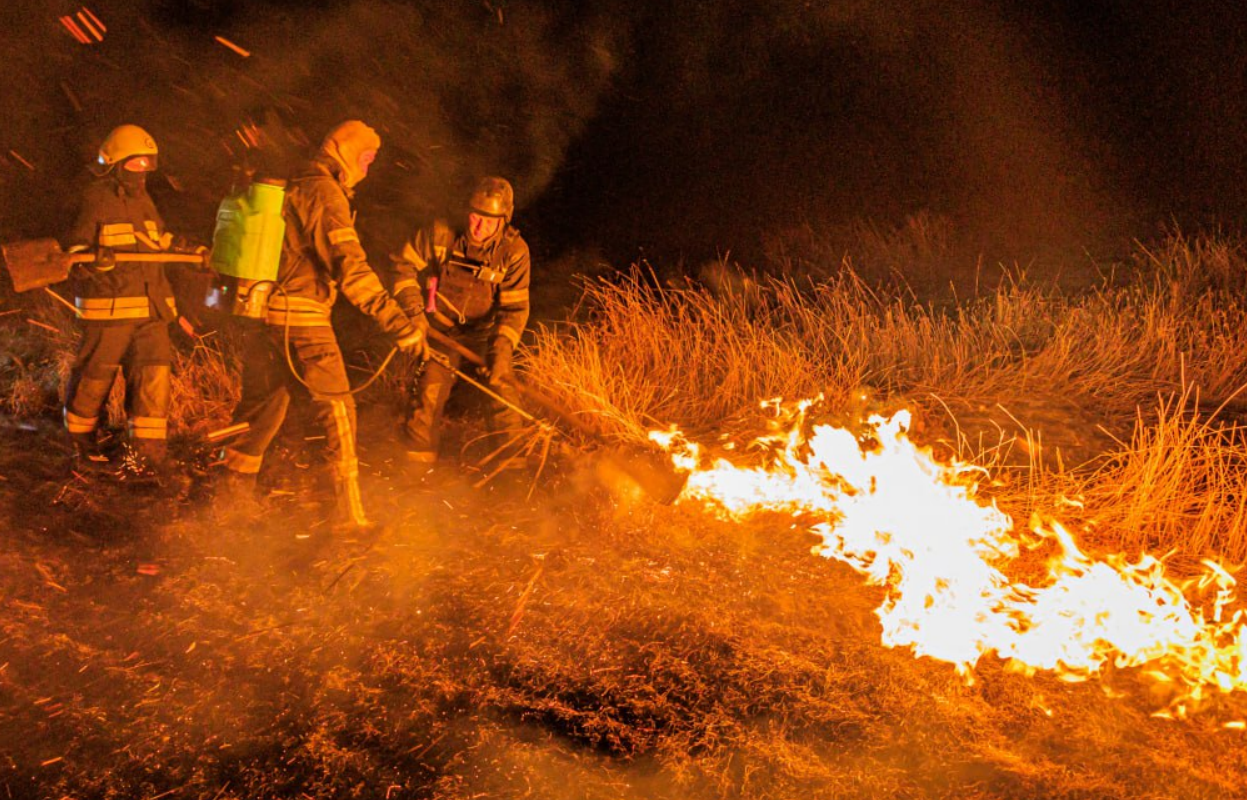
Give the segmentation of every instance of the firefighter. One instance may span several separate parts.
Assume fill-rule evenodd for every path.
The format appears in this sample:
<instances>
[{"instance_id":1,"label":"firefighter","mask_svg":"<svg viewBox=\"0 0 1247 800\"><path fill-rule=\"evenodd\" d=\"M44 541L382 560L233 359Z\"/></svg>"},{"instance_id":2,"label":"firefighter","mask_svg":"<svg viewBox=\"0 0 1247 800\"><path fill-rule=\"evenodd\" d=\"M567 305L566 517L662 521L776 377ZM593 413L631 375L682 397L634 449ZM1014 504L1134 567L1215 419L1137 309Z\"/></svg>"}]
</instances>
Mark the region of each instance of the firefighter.
<instances>
[{"instance_id":1,"label":"firefighter","mask_svg":"<svg viewBox=\"0 0 1247 800\"><path fill-rule=\"evenodd\" d=\"M96 262L76 268L71 282L84 335L65 390L64 423L71 437L76 468L106 468L110 465L96 438L97 426L118 371L125 379L128 445L124 468L141 476L159 476L167 467L167 438L170 401L172 350L168 325L178 314L164 264L157 262L114 262L114 253L156 253L170 251L173 240L147 191L146 178L157 169L158 148L152 136L140 126L126 124L113 129L101 144L93 171L97 177L86 189L77 221L69 235L70 252L96 251Z\"/></svg>"},{"instance_id":2,"label":"firefighter","mask_svg":"<svg viewBox=\"0 0 1247 800\"><path fill-rule=\"evenodd\" d=\"M333 527L338 532L371 527L360 498L356 444L356 413L344 361L331 320L331 308L340 293L379 324L401 350L421 354L424 346L424 330L415 326L385 290L369 264L356 231L351 201L355 188L366 176L381 144L378 134L363 122L352 120L341 123L328 133L315 156L295 170L288 180L284 210L285 234L277 280L261 330L253 331L242 365L242 396L234 415L234 423L249 422L249 430L224 452L228 490L238 502L254 503L255 480L266 450L285 419L292 391L301 385L310 392L315 417L326 433L326 452L337 500Z\"/></svg>"},{"instance_id":3,"label":"firefighter","mask_svg":"<svg viewBox=\"0 0 1247 800\"><path fill-rule=\"evenodd\" d=\"M427 324L482 356L487 364L489 387L513 405L519 405L511 361L529 316L530 252L518 229L511 225L515 198L510 183L501 177L485 177L478 182L469 197L461 229L454 230L444 221L436 221L431 228L419 230L392 258L395 271L394 294L416 325ZM437 460L440 418L456 376L439 361L428 360L413 388L403 428L410 462L432 464ZM490 425L496 432L517 428L521 420L513 410L495 402ZM457 370L462 357L451 349L442 353Z\"/></svg>"}]
</instances>

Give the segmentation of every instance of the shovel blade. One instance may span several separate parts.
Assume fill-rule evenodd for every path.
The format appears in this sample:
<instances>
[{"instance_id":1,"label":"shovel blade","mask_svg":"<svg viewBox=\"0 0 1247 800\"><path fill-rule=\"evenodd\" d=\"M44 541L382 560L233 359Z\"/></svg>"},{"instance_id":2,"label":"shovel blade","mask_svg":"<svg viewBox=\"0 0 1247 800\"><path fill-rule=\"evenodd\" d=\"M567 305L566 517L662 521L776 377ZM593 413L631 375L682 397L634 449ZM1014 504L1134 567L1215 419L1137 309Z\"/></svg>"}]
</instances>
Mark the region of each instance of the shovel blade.
<instances>
[{"instance_id":1,"label":"shovel blade","mask_svg":"<svg viewBox=\"0 0 1247 800\"><path fill-rule=\"evenodd\" d=\"M59 242L51 237L10 243L0 245L0 254L15 291L22 292L47 287L65 280L70 276L71 260L61 249Z\"/></svg>"},{"instance_id":2,"label":"shovel blade","mask_svg":"<svg viewBox=\"0 0 1247 800\"><path fill-rule=\"evenodd\" d=\"M598 460L598 473L616 490L628 486L633 487L650 500L661 505L671 505L678 499L687 484L689 473L676 469L666 454L656 451L631 447L614 447L601 454Z\"/></svg>"}]
</instances>

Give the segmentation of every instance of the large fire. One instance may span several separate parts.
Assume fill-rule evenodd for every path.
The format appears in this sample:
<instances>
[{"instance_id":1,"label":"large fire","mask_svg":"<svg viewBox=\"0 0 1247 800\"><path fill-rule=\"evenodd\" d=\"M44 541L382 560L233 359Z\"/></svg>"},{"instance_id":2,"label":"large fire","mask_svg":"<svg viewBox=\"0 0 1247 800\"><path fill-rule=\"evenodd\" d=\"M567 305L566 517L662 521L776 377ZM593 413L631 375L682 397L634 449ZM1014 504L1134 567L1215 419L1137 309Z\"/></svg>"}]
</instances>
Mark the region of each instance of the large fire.
<instances>
[{"instance_id":1,"label":"large fire","mask_svg":"<svg viewBox=\"0 0 1247 800\"><path fill-rule=\"evenodd\" d=\"M698 500L738 520L761 511L782 511L817 520L812 529L823 538L814 553L844 562L887 591L878 612L884 643L952 663L969 679L980 658L993 653L1026 670L1050 670L1069 680L1087 679L1111 663L1119 667L1139 667L1174 686L1176 700L1158 715L1182 716L1210 692L1247 689L1247 647L1242 610L1233 611L1235 581L1226 569L1209 560L1201 577L1181 585L1166 575L1164 562L1146 554L1134 563L1121 556L1094 559L1083 553L1064 526L1035 518L1024 528L976 493L982 469L963 463L943 463L908 439L909 412L870 417L863 433L821 424L804 434L805 402L782 432L758 443L768 449L766 468L743 468L721 459L708 463L699 447L675 431L650 434L690 476L680 500ZM1029 584L1007 576L1022 571L1020 558L1041 556L1042 578ZM1188 592L1209 598L1203 607L1190 602Z\"/></svg>"}]
</instances>

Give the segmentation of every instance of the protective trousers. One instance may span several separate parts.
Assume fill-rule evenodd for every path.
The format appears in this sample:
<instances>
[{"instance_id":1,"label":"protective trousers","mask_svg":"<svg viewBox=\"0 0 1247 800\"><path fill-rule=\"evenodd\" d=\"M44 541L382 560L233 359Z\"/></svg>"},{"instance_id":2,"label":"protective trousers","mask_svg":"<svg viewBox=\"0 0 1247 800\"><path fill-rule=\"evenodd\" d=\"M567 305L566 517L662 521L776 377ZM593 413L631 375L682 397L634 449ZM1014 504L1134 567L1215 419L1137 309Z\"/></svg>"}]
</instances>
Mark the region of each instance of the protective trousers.
<instances>
[{"instance_id":1,"label":"protective trousers","mask_svg":"<svg viewBox=\"0 0 1247 800\"><path fill-rule=\"evenodd\" d=\"M404 426L408 441L409 455L416 460L435 461L438 450L441 416L457 378L446 366L433 360L428 360L413 387ZM491 431L498 434L523 427L523 420L514 410L492 400L489 426ZM454 341L484 358L487 347L488 331L472 331L452 330L448 334ZM490 384L489 388L517 407L521 404L518 392L512 383L498 385ZM462 370L463 355L430 341L434 349L446 356L453 368Z\"/></svg>"},{"instance_id":2,"label":"protective trousers","mask_svg":"<svg viewBox=\"0 0 1247 800\"><path fill-rule=\"evenodd\" d=\"M122 372L126 384L125 405L129 442L140 456L156 464L162 464L167 458L168 416L171 398L171 373L172 349L167 322L158 320L142 320L131 323L86 324L81 344L68 381L64 411L64 422L77 451L90 454L96 447L96 430L118 371Z\"/></svg>"},{"instance_id":3,"label":"protective trousers","mask_svg":"<svg viewBox=\"0 0 1247 800\"><path fill-rule=\"evenodd\" d=\"M326 454L333 477L337 504L337 523L368 525L359 488L359 471L356 444L356 413L343 358L333 328L325 326L289 327L289 356L310 393L315 418L326 434ZM285 327L266 325L246 332L242 370L242 396L234 414L234 423L249 422L250 430L225 450L225 464L228 469L245 474L256 474L260 470L264 454L285 420L293 391L300 385L292 373L286 357Z\"/></svg>"}]
</instances>

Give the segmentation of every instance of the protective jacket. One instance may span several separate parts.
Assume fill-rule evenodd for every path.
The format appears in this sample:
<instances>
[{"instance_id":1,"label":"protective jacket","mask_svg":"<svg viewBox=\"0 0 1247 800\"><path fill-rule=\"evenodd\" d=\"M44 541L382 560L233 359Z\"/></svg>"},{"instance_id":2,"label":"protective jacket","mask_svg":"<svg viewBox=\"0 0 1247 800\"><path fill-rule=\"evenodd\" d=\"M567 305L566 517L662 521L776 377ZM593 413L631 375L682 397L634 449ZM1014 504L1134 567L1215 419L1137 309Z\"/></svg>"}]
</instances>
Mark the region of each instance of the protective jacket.
<instances>
[{"instance_id":1,"label":"protective jacket","mask_svg":"<svg viewBox=\"0 0 1247 800\"><path fill-rule=\"evenodd\" d=\"M500 359L509 365L511 350L518 344L528 318L531 265L529 248L517 229L506 224L487 241L476 245L465 232L454 232L441 220L430 229L420 230L393 256L396 298L411 317L426 314L429 322L462 345L484 355L490 364ZM410 460L427 463L437 459L441 415L456 379L452 371L438 361L428 361L413 387L404 425ZM498 433L521 427L522 420L504 405L495 404L490 425ZM520 401L513 382L491 383L491 388L514 406ZM452 349L443 353L451 367L458 368L461 356Z\"/></svg>"},{"instance_id":2,"label":"protective jacket","mask_svg":"<svg viewBox=\"0 0 1247 800\"><path fill-rule=\"evenodd\" d=\"M386 291L370 266L356 231L347 189L341 179L342 166L327 156L320 156L297 169L289 181L285 209L286 233L278 276L279 291L275 292L270 302L267 320L270 325L301 327L330 325L330 313L339 291L354 305L377 321L384 330L397 338L412 334L414 329L402 309Z\"/></svg>"},{"instance_id":3,"label":"protective jacket","mask_svg":"<svg viewBox=\"0 0 1247 800\"><path fill-rule=\"evenodd\" d=\"M286 229L277 289L270 300L266 330L250 330L243 365L242 396L234 414L234 422L248 422L251 428L224 451L225 466L234 472L254 475L260 471L264 454L283 423L297 381L289 369L288 358L302 375L297 380L310 391L314 415L325 432L326 452L333 474L339 521L357 525L368 524L359 489L359 466L356 448L356 412L345 365L329 315L339 290L359 309L374 318L384 330L400 340L416 333L406 314L385 289L369 265L355 228L342 166L324 152L294 172L288 186L284 214Z\"/></svg>"},{"instance_id":4,"label":"protective jacket","mask_svg":"<svg viewBox=\"0 0 1247 800\"><path fill-rule=\"evenodd\" d=\"M466 232L455 232L440 220L432 228L419 230L392 258L395 273L394 294L408 314L414 316L427 308L432 276L438 276L429 320L442 331L462 327L487 331L489 337L504 336L517 346L529 316L531 268L530 249L517 229L507 224L489 241L479 244L472 243Z\"/></svg>"},{"instance_id":5,"label":"protective jacket","mask_svg":"<svg viewBox=\"0 0 1247 800\"><path fill-rule=\"evenodd\" d=\"M118 253L150 253L168 251L173 240L147 191L141 187L123 186L112 174L97 179L88 186L78 218L68 237L70 250L109 248ZM168 321L176 318L177 314L172 290L165 274L165 265L157 262L134 263L120 262L110 269L104 270L88 267L76 269L73 284L76 305L85 323L114 324L149 319Z\"/></svg>"}]
</instances>

